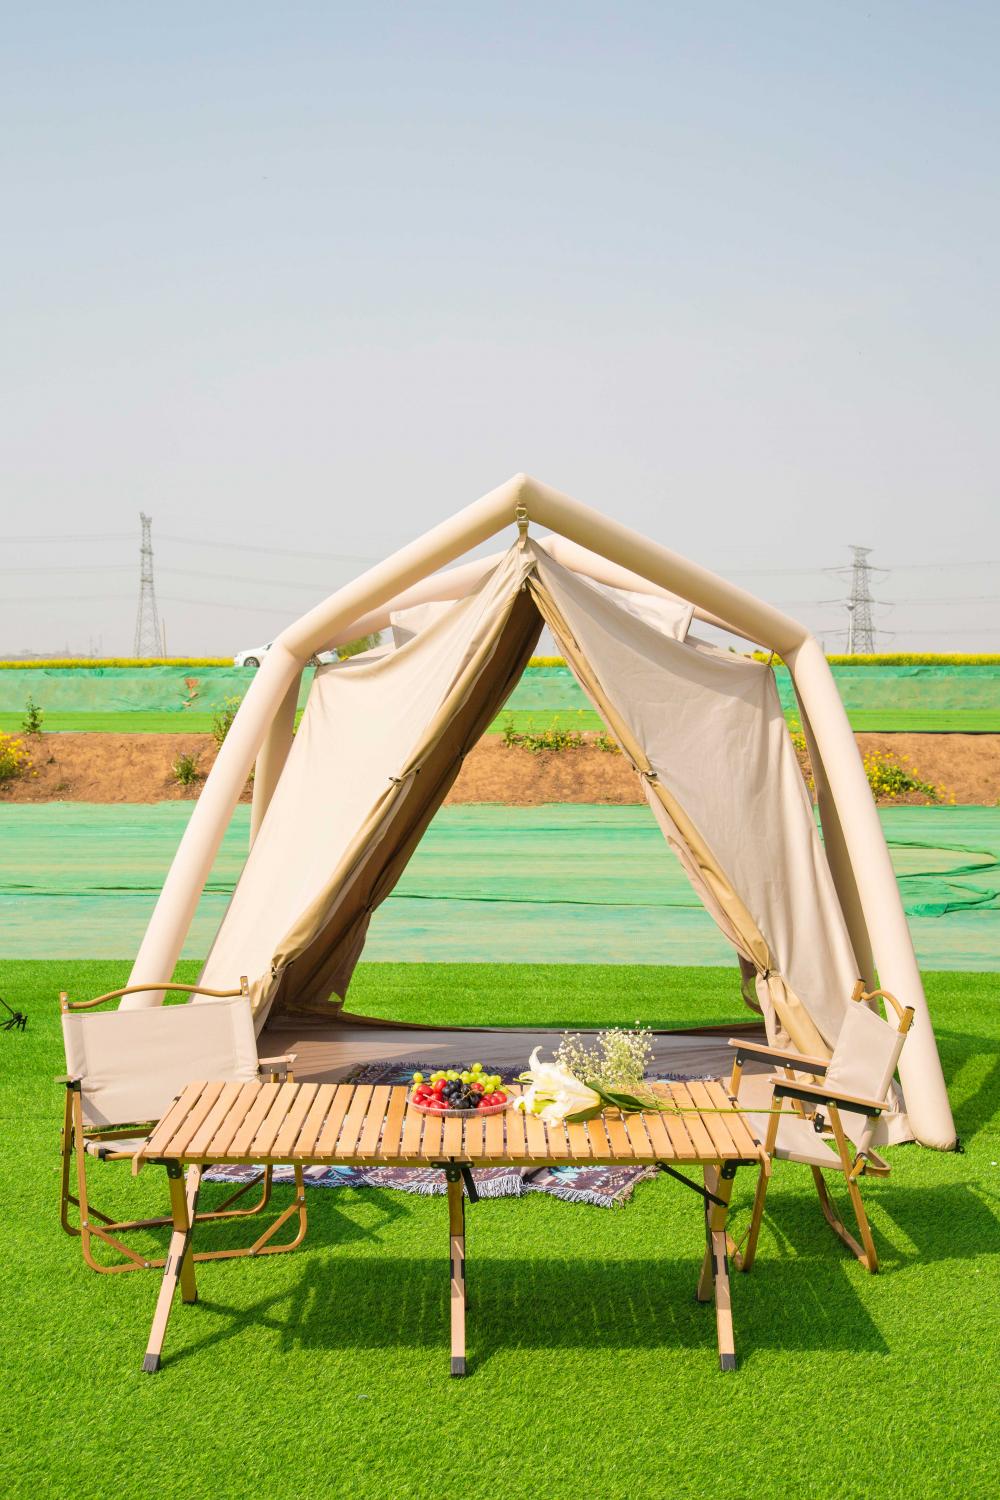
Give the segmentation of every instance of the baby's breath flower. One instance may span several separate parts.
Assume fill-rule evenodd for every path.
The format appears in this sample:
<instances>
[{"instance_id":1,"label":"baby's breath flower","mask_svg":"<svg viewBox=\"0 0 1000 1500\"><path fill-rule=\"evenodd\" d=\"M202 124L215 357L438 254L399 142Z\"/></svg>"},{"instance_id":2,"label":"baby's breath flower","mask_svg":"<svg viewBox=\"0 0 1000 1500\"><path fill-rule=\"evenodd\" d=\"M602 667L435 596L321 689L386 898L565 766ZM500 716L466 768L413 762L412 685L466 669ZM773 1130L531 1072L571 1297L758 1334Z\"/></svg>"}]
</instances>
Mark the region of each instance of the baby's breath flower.
<instances>
[{"instance_id":1,"label":"baby's breath flower","mask_svg":"<svg viewBox=\"0 0 1000 1500\"><path fill-rule=\"evenodd\" d=\"M653 1058L652 1033L637 1021L634 1029L610 1028L585 1041L579 1034L565 1033L556 1054L557 1063L580 1080L608 1089L632 1092L642 1087L647 1069Z\"/></svg>"}]
</instances>

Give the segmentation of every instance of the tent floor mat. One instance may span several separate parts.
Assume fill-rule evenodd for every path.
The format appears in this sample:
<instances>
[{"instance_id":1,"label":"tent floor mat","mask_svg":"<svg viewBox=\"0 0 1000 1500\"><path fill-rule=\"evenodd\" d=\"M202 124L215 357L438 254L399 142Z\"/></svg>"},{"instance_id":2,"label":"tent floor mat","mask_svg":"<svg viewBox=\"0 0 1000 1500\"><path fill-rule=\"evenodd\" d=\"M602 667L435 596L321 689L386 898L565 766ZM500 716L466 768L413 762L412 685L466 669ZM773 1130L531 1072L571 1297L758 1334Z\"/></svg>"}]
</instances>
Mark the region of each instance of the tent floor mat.
<instances>
[{"instance_id":1,"label":"tent floor mat","mask_svg":"<svg viewBox=\"0 0 1000 1500\"><path fill-rule=\"evenodd\" d=\"M339 1020L282 1015L268 1019L258 1040L260 1056L295 1053L294 1074L300 1082L338 1082L364 1064L417 1060L439 1067L478 1061L497 1070L526 1068L533 1048L555 1049L563 1033L562 1029L454 1028L439 1029L369 1022L362 1019ZM731 1028L652 1032L654 1055L650 1073L686 1077L728 1077L734 1056L726 1041L730 1033L765 1041L763 1026L735 1023ZM597 1034L581 1027L580 1035Z\"/></svg>"}]
</instances>

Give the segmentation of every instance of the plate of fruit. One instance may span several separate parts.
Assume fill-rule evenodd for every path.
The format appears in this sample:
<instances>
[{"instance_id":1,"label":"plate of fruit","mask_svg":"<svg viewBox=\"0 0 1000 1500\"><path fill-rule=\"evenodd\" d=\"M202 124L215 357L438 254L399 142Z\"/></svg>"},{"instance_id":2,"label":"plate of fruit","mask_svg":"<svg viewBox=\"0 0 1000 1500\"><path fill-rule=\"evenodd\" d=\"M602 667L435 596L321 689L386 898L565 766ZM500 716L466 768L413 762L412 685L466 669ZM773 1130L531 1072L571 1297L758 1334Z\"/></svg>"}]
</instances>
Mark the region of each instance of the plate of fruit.
<instances>
[{"instance_id":1,"label":"plate of fruit","mask_svg":"<svg viewBox=\"0 0 1000 1500\"><path fill-rule=\"evenodd\" d=\"M475 1063L470 1068L439 1070L426 1076L420 1071L413 1073L408 1101L413 1108L421 1112L454 1115L479 1116L499 1113L508 1107L512 1101L499 1076L486 1074L481 1063Z\"/></svg>"}]
</instances>

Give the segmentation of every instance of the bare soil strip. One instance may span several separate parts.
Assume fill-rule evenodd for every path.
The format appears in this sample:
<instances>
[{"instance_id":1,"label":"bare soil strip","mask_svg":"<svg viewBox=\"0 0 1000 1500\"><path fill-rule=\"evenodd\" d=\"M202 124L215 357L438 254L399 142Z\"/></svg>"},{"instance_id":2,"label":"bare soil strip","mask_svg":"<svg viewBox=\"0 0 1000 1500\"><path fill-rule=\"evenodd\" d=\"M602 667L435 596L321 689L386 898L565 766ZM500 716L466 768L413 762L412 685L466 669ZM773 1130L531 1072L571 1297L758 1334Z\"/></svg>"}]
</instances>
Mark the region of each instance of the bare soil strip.
<instances>
[{"instance_id":1,"label":"bare soil strip","mask_svg":"<svg viewBox=\"0 0 1000 1500\"><path fill-rule=\"evenodd\" d=\"M37 802L64 800L105 803L148 803L196 798L217 753L213 737L202 734L124 734L64 733L25 738L34 764L28 775L0 785L0 801ZM469 755L447 801L455 803L498 803L512 805L567 803L640 804L644 799L635 777L623 757L587 746L566 751L535 753L505 746L496 736L483 739ZM943 734L858 734L861 751L878 748L908 758L912 771L926 781L944 788L945 800L993 806L1000 801L1000 735ZM201 780L182 787L172 770L182 755L195 756ZM912 795L901 800L916 803L926 799Z\"/></svg>"}]
</instances>

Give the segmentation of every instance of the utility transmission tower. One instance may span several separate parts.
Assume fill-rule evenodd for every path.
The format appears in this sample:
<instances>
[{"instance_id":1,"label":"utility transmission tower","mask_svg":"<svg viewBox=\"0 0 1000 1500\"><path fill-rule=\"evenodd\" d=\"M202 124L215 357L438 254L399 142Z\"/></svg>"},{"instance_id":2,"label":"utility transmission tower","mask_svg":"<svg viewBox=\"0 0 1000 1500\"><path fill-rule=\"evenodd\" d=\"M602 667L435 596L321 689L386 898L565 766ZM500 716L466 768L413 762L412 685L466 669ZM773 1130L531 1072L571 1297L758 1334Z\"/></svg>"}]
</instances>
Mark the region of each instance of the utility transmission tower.
<instances>
[{"instance_id":1,"label":"utility transmission tower","mask_svg":"<svg viewBox=\"0 0 1000 1500\"><path fill-rule=\"evenodd\" d=\"M874 654L876 650L876 632L872 618L871 569L867 559L872 549L858 546L852 546L853 562L851 573L851 594L847 606L849 618L847 649L848 654Z\"/></svg>"},{"instance_id":2,"label":"utility transmission tower","mask_svg":"<svg viewBox=\"0 0 1000 1500\"><path fill-rule=\"evenodd\" d=\"M141 551L140 587L134 646L134 656L138 658L163 656L161 627L157 609L153 571L153 552L151 538L152 517L140 512L142 530Z\"/></svg>"}]
</instances>

